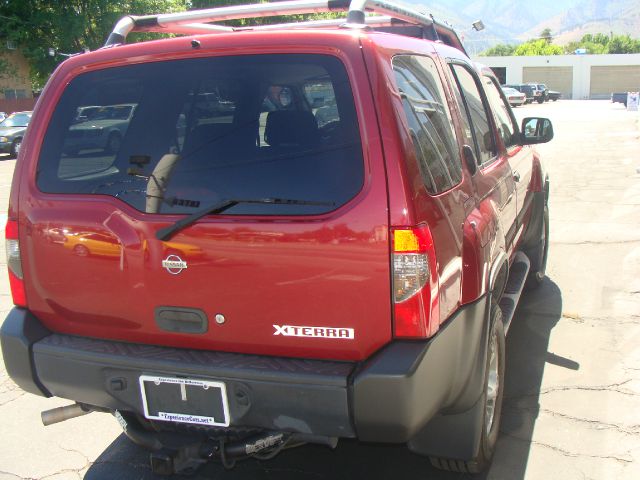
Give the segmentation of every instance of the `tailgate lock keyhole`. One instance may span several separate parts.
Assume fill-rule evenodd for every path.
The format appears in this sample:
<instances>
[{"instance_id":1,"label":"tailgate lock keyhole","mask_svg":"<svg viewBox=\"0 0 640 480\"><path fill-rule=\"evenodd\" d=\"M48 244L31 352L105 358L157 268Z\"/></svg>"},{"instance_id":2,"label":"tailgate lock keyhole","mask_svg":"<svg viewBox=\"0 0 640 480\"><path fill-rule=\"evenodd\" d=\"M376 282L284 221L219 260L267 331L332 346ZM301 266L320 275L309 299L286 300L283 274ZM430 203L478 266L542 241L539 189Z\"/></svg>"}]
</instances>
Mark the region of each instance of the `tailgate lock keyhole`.
<instances>
[{"instance_id":1,"label":"tailgate lock keyhole","mask_svg":"<svg viewBox=\"0 0 640 480\"><path fill-rule=\"evenodd\" d=\"M226 319L225 319L224 315L220 314L216 314L215 316L215 320L217 324L221 325L225 323Z\"/></svg>"}]
</instances>

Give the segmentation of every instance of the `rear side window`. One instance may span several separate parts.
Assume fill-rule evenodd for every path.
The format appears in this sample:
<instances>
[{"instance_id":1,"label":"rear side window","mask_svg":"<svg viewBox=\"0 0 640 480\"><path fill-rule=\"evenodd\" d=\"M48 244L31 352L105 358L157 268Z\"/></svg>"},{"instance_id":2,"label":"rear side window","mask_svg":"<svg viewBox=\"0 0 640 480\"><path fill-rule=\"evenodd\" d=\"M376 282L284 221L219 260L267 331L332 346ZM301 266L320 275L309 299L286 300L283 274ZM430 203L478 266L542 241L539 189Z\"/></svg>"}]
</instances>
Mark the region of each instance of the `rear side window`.
<instances>
[{"instance_id":1,"label":"rear side window","mask_svg":"<svg viewBox=\"0 0 640 480\"><path fill-rule=\"evenodd\" d=\"M242 203L225 210L225 214L301 215L325 213L345 204L361 190L364 177L363 157L353 97L344 67L336 57L321 55L248 55L158 62L120 67L83 74L75 78L66 89L54 113L45 136L39 159L37 185L44 192L55 193L111 195L146 213L192 213L197 209L232 199L251 200L274 198L306 201L274 204Z\"/></svg>"},{"instance_id":2,"label":"rear side window","mask_svg":"<svg viewBox=\"0 0 640 480\"><path fill-rule=\"evenodd\" d=\"M401 55L393 58L393 67L397 84L402 97L404 110L409 127L424 183L429 193L436 194L447 190L458 184L462 178L460 159L452 121L441 82L434 61L427 57L408 55Z\"/></svg>"}]
</instances>

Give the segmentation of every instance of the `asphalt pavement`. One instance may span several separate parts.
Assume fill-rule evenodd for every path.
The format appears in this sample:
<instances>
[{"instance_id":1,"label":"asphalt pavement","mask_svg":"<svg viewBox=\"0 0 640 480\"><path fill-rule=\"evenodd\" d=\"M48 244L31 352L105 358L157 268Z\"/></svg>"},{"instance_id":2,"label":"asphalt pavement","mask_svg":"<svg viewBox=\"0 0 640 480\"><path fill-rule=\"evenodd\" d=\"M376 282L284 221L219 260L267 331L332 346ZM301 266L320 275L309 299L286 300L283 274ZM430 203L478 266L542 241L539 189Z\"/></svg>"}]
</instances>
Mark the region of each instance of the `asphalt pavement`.
<instances>
[{"instance_id":1,"label":"asphalt pavement","mask_svg":"<svg viewBox=\"0 0 640 480\"><path fill-rule=\"evenodd\" d=\"M480 479L499 480L587 480L640 479L640 115L608 101L561 101L548 104L515 108L516 116L546 116L553 121L556 137L550 144L538 146L551 177L550 221L551 241L547 278L538 290L525 296L518 308L507 339L507 371L501 431L493 467ZM38 416L42 410L71 403L61 399L46 399L21 392L7 376L0 361L0 479L155 479L148 466L148 454L128 441L111 415L96 413L44 428ZM287 450L271 461L246 460L229 472L217 464L207 465L193 479L331 479L454 480L474 477L437 471L424 459L410 453L403 446L363 444L342 440L336 450L314 446ZM15 161L0 156L0 211L5 213ZM0 315L4 316L12 308L6 272L0 271ZM7 267L2 255L2 270Z\"/></svg>"}]
</instances>

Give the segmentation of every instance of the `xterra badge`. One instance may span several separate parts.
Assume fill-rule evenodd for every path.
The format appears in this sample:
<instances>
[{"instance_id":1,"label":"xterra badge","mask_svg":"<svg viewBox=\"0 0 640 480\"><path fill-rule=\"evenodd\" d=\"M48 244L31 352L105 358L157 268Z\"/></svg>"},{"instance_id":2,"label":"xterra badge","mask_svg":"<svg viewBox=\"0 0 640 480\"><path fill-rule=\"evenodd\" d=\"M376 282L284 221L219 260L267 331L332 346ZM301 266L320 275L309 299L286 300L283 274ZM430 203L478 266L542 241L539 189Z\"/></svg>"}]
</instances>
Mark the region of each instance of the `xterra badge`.
<instances>
[{"instance_id":1,"label":"xterra badge","mask_svg":"<svg viewBox=\"0 0 640 480\"><path fill-rule=\"evenodd\" d=\"M343 339L355 339L355 334L354 329L350 328L320 327L303 326L281 325L272 325L275 329L274 336L280 335L285 336L322 338Z\"/></svg>"},{"instance_id":2,"label":"xterra badge","mask_svg":"<svg viewBox=\"0 0 640 480\"><path fill-rule=\"evenodd\" d=\"M179 256L175 255L169 255L166 259L162 260L162 267L166 269L169 273L175 275L179 274L182 270L187 268L187 262L182 260Z\"/></svg>"}]
</instances>

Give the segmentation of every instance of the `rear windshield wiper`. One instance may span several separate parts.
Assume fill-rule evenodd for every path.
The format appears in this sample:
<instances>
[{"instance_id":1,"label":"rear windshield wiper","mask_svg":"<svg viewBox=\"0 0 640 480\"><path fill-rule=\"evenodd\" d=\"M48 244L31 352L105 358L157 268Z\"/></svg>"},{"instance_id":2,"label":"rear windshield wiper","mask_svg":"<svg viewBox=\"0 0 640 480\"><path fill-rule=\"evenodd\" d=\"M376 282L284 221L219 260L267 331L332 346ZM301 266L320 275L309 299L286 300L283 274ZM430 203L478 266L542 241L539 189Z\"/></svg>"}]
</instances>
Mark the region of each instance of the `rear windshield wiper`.
<instances>
[{"instance_id":1,"label":"rear windshield wiper","mask_svg":"<svg viewBox=\"0 0 640 480\"><path fill-rule=\"evenodd\" d=\"M194 223L204 216L216 214L220 213L239 204L263 204L286 205L301 205L324 206L333 206L334 202L311 201L303 200L276 198L264 198L262 199L230 199L222 201L204 208L175 222L175 223L156 232L156 238L163 241L167 241L176 233Z\"/></svg>"}]
</instances>

